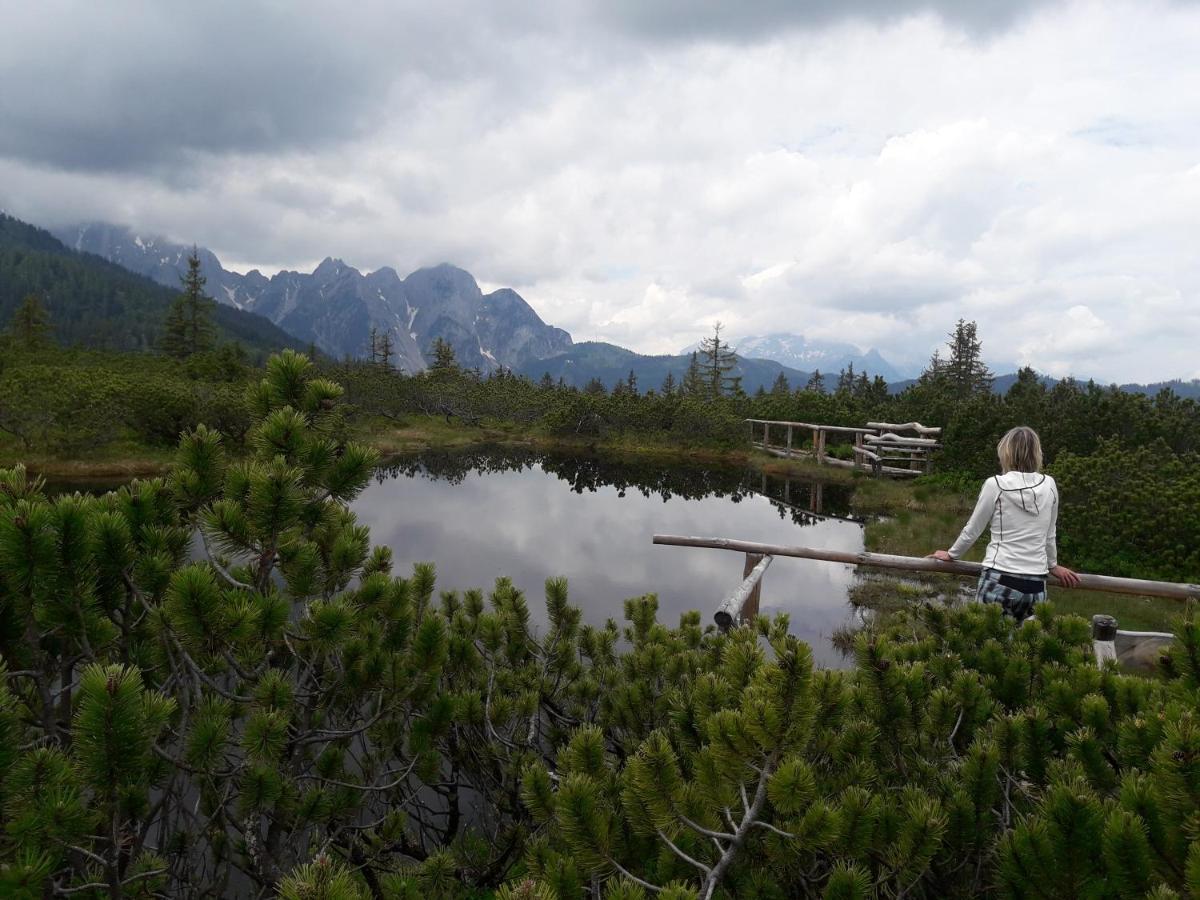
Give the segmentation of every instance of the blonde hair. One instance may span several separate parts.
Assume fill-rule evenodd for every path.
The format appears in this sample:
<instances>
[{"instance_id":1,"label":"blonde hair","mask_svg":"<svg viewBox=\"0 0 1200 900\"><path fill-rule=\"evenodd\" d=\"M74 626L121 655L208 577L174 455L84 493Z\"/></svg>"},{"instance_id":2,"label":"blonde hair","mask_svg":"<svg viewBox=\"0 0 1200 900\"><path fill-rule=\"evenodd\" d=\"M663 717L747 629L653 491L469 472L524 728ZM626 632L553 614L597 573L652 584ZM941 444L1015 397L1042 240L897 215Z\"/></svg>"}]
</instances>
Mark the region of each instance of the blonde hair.
<instances>
[{"instance_id":1,"label":"blonde hair","mask_svg":"<svg viewBox=\"0 0 1200 900\"><path fill-rule=\"evenodd\" d=\"M1033 429L1026 426L1018 426L1008 431L998 443L997 452L1002 474L1012 471L1031 472L1039 472L1043 464L1043 455L1039 437Z\"/></svg>"}]
</instances>

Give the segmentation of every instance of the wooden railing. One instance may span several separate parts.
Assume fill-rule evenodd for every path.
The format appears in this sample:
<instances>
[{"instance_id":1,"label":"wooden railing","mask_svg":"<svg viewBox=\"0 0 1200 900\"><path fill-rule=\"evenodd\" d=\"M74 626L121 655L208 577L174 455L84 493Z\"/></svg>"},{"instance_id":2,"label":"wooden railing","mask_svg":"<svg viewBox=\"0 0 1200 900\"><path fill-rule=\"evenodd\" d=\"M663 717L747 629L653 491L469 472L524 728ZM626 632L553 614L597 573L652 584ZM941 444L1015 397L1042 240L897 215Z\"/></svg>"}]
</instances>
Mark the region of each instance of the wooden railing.
<instances>
[{"instance_id":1,"label":"wooden railing","mask_svg":"<svg viewBox=\"0 0 1200 900\"><path fill-rule=\"evenodd\" d=\"M726 550L745 554L744 580L735 591L718 606L713 620L723 630L753 619L759 611L762 578L772 558L778 556L818 560L911 572L925 572L977 577L982 568L981 564L963 561L944 562L928 557L912 557L866 552L849 552L797 546L778 545L722 538L655 534L653 544ZM1079 582L1073 589L1166 598L1179 601L1200 600L1200 585L1078 573ZM1094 619L1095 644L1098 662L1120 658L1114 641L1123 638L1129 652L1136 652L1140 645L1161 646L1174 639L1170 633L1117 631L1115 618L1097 615ZM1047 580L1051 584L1061 584L1052 574Z\"/></svg>"},{"instance_id":2,"label":"wooden railing","mask_svg":"<svg viewBox=\"0 0 1200 900\"><path fill-rule=\"evenodd\" d=\"M752 445L770 454L786 458L809 454L820 464L870 470L875 474L913 476L929 471L930 454L942 445L930 435L940 435L940 429L913 422L901 424L870 422L864 427L857 427L774 420L746 419L751 429L750 439ZM853 457L850 461L829 456L827 438L829 434L854 436ZM802 450L794 445L795 431L811 432L811 450ZM784 444L771 445L772 425L784 438ZM756 425L762 425L762 440L756 441ZM903 466L889 465L902 462Z\"/></svg>"}]
</instances>

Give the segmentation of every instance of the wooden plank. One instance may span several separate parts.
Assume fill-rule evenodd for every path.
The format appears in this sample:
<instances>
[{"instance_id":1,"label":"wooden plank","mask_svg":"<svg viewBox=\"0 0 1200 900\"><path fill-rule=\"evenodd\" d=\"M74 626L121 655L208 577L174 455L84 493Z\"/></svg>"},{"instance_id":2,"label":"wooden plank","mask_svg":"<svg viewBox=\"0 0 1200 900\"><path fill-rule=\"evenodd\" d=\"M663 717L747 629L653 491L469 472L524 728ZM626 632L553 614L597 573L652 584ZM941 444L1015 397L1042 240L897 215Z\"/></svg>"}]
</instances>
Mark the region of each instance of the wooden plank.
<instances>
[{"instance_id":1,"label":"wooden plank","mask_svg":"<svg viewBox=\"0 0 1200 900\"><path fill-rule=\"evenodd\" d=\"M883 466L881 471L885 474L912 477L923 473L916 470L904 469L888 466ZM856 468L855 462L848 460L843 460L828 456L822 462L826 465L852 469ZM763 448L761 444L756 443L751 446L781 458L787 458L786 451L775 447ZM810 458L815 458L813 451L795 450L793 457Z\"/></svg>"},{"instance_id":2,"label":"wooden plank","mask_svg":"<svg viewBox=\"0 0 1200 900\"><path fill-rule=\"evenodd\" d=\"M821 560L856 565L912 571L977 576L982 568L980 564L962 561L943 562L927 557L921 558L865 552L856 553L804 547L777 545L720 538L655 535L652 541L656 544L723 549L738 552ZM1175 583L1079 573L1080 584L1076 588L1084 590L1163 597L1178 600L1200 599L1200 584ZM1052 584L1060 583L1051 575L1048 580Z\"/></svg>"},{"instance_id":3,"label":"wooden plank","mask_svg":"<svg viewBox=\"0 0 1200 900\"><path fill-rule=\"evenodd\" d=\"M803 430L811 430L822 429L833 432L844 433L854 433L873 434L878 429L870 428L828 425L814 423L794 422L782 420L761 420L748 418L743 421L756 424L768 424L785 426L790 425Z\"/></svg>"},{"instance_id":4,"label":"wooden plank","mask_svg":"<svg viewBox=\"0 0 1200 900\"><path fill-rule=\"evenodd\" d=\"M918 422L912 422L900 424L896 424L879 422L868 422L867 427L873 430L886 431L913 431L919 434L926 435L940 435L942 430L940 427L931 427L925 426Z\"/></svg>"},{"instance_id":5,"label":"wooden plank","mask_svg":"<svg viewBox=\"0 0 1200 900\"><path fill-rule=\"evenodd\" d=\"M754 567L749 566L751 553L747 555L747 573L742 582L732 595L721 604L714 615L714 619L720 629L725 631L740 620L747 598L755 591L762 577L772 560L771 555L757 556Z\"/></svg>"},{"instance_id":6,"label":"wooden plank","mask_svg":"<svg viewBox=\"0 0 1200 900\"><path fill-rule=\"evenodd\" d=\"M879 435L869 435L865 437L866 443L930 448L939 448L943 446L936 440L924 438L910 438L890 433Z\"/></svg>"}]
</instances>

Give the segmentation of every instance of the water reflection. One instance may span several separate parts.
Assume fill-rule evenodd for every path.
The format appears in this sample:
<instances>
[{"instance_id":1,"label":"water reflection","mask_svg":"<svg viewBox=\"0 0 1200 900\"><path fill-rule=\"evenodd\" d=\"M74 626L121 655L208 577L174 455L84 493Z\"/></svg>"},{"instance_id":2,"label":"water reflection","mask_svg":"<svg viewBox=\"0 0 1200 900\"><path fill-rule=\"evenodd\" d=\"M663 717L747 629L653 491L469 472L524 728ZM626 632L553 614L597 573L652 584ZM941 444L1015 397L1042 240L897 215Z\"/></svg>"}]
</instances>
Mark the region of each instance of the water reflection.
<instances>
[{"instance_id":1,"label":"water reflection","mask_svg":"<svg viewBox=\"0 0 1200 900\"><path fill-rule=\"evenodd\" d=\"M373 542L391 545L399 571L418 561L436 562L440 590L489 587L497 576L507 576L530 596L532 610L540 615L542 584L547 576L566 575L573 600L593 623L620 616L624 598L657 592L662 620L673 622L686 610L699 608L706 623L719 603L741 582L743 557L727 551L654 546L653 533L705 535L856 551L863 549L861 525L847 519L849 491L842 487L771 479L736 467L607 459L505 449L479 448L458 452L430 452L393 460L353 505L362 522L371 527ZM828 639L833 630L848 620L847 589L853 577L849 566L781 557L764 578L761 613L789 612L793 631L812 644L816 658L827 665L844 664Z\"/></svg>"}]
</instances>

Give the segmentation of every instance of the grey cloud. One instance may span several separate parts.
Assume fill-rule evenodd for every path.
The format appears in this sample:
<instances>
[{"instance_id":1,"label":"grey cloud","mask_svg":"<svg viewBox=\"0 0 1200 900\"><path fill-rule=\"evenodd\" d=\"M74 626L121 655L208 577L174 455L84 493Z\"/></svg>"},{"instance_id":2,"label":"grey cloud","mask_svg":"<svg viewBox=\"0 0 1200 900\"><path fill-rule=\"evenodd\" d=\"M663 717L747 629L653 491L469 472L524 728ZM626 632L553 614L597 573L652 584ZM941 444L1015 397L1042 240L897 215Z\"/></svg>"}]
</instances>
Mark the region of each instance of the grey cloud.
<instances>
[{"instance_id":1,"label":"grey cloud","mask_svg":"<svg viewBox=\"0 0 1200 900\"><path fill-rule=\"evenodd\" d=\"M1058 4L1061 0L798 0L745 0L736 3L725 0L607 0L597 3L594 12L599 20L633 33L656 38L729 38L754 39L781 31L818 28L846 20L889 22L911 15L932 11L950 24L976 34L988 34L1004 29L1036 8Z\"/></svg>"},{"instance_id":2,"label":"grey cloud","mask_svg":"<svg viewBox=\"0 0 1200 900\"><path fill-rule=\"evenodd\" d=\"M115 0L101 4L70 2L8 6L0 42L0 155L67 170L177 173L215 155L317 151L375 131L383 121L401 117L424 101L431 82L450 83L475 75L504 32L474 18L469 7L455 2L428 9L422 4L361 3L346 7L313 1L283 3L215 1L197 5L149 4Z\"/></svg>"}]
</instances>

